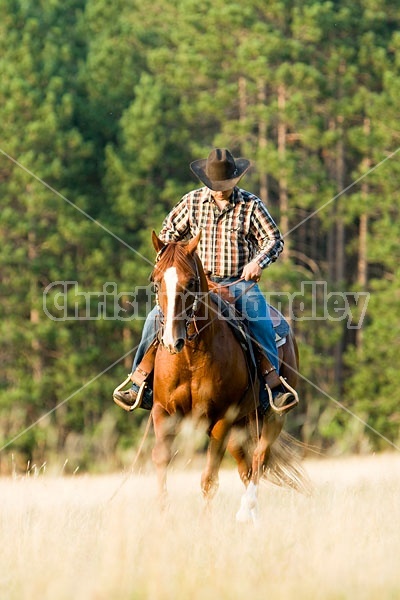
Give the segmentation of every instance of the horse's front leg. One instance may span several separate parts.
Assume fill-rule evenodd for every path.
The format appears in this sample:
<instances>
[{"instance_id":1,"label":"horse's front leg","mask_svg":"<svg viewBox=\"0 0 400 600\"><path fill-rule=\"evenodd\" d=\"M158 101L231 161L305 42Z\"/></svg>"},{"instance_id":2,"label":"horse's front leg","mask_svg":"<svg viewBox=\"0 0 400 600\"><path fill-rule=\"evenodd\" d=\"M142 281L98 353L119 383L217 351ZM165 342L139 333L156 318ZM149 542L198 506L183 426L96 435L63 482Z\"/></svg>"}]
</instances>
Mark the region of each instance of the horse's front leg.
<instances>
[{"instance_id":1,"label":"horse's front leg","mask_svg":"<svg viewBox=\"0 0 400 600\"><path fill-rule=\"evenodd\" d=\"M246 488L250 482L252 470L252 458L255 446L257 440L255 420L252 416L249 416L236 423L230 434L227 449L236 462L239 476Z\"/></svg>"},{"instance_id":2,"label":"horse's front leg","mask_svg":"<svg viewBox=\"0 0 400 600\"><path fill-rule=\"evenodd\" d=\"M251 522L256 523L258 518L258 496L259 480L267 466L270 454L271 447L281 432L285 421L285 416L279 415L274 413L270 413L264 417L261 434L253 454L251 480L241 500L241 505L236 515L236 520L240 522Z\"/></svg>"},{"instance_id":3,"label":"horse's front leg","mask_svg":"<svg viewBox=\"0 0 400 600\"><path fill-rule=\"evenodd\" d=\"M156 468L158 487L158 494L161 507L164 508L167 502L167 469L171 460L172 452L172 446L176 433L177 422L175 417L171 417L160 405L156 404L153 407L153 420L156 442L152 452L152 459Z\"/></svg>"},{"instance_id":4,"label":"horse's front leg","mask_svg":"<svg viewBox=\"0 0 400 600\"><path fill-rule=\"evenodd\" d=\"M210 429L209 434L210 440L208 446L206 465L201 478L201 487L203 496L208 503L215 495L218 489L219 482L218 475L220 466L226 449L228 438L232 425L231 421L225 419L221 419Z\"/></svg>"}]
</instances>

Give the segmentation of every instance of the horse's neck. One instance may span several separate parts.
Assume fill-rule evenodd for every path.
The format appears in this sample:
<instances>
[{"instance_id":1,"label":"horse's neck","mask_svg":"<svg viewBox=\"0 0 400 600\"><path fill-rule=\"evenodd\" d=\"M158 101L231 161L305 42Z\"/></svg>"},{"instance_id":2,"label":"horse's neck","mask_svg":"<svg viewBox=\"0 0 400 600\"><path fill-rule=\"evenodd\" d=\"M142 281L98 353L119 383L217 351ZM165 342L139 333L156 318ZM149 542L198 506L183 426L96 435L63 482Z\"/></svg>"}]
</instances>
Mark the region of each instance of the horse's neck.
<instances>
[{"instance_id":1,"label":"horse's neck","mask_svg":"<svg viewBox=\"0 0 400 600\"><path fill-rule=\"evenodd\" d=\"M200 331L200 328L203 339L214 334L215 322L217 312L214 304L211 299L207 279L201 264L200 259L198 259L198 271L200 282L200 300L197 315L197 326Z\"/></svg>"}]
</instances>

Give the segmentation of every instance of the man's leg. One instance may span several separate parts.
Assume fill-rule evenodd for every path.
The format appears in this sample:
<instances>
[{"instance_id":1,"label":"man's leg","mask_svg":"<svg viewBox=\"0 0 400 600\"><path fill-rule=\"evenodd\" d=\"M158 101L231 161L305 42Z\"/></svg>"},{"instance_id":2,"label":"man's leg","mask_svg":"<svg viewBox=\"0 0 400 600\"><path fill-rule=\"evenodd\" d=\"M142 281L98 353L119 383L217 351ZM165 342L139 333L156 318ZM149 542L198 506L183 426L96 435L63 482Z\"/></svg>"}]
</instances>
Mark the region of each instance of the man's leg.
<instances>
[{"instance_id":1,"label":"man's leg","mask_svg":"<svg viewBox=\"0 0 400 600\"><path fill-rule=\"evenodd\" d=\"M158 306L155 306L147 316L143 327L142 334L132 365L132 380L136 379L134 376L137 371L141 368L141 364L145 355L155 340L160 326L160 310ZM142 378L138 377L139 381Z\"/></svg>"},{"instance_id":2,"label":"man's leg","mask_svg":"<svg viewBox=\"0 0 400 600\"><path fill-rule=\"evenodd\" d=\"M268 305L257 284L250 288L252 282L246 282L242 281L235 285L233 291L237 299L236 304L239 310L247 320L251 336L261 348L262 354L260 362L260 369L265 383L271 391L274 405L279 408L296 404L296 399L293 393L285 389L279 376L279 359L275 341L275 334L269 311ZM269 405L269 394L265 394L265 390L261 390L260 399L263 410L266 410Z\"/></svg>"},{"instance_id":3,"label":"man's leg","mask_svg":"<svg viewBox=\"0 0 400 600\"><path fill-rule=\"evenodd\" d=\"M131 377L132 385L131 389L124 391L116 390L113 395L114 401L120 406L126 410L132 410L137 401L139 392L142 398L138 406L139 407L151 410L153 403L153 393L148 384L148 379L152 372L154 367L154 361L156 349L156 339L159 327L159 309L156 305L147 316L143 329L140 343L133 361Z\"/></svg>"}]
</instances>

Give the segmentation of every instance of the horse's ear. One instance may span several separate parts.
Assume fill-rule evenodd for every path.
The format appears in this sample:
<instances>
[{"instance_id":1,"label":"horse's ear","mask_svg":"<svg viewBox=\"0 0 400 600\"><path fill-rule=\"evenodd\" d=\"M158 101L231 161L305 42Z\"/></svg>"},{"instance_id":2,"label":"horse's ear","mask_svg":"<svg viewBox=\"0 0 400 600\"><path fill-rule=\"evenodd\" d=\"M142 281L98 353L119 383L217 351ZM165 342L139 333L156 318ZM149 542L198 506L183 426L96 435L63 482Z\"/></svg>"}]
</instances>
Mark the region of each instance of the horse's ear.
<instances>
[{"instance_id":1,"label":"horse's ear","mask_svg":"<svg viewBox=\"0 0 400 600\"><path fill-rule=\"evenodd\" d=\"M154 230L152 232L152 242L155 249L157 253L161 251L164 248L165 244L159 239Z\"/></svg>"},{"instance_id":2,"label":"horse's ear","mask_svg":"<svg viewBox=\"0 0 400 600\"><path fill-rule=\"evenodd\" d=\"M200 240L202 232L201 229L198 234L188 242L188 244L187 249L188 247L188 253L192 255L196 249Z\"/></svg>"}]
</instances>

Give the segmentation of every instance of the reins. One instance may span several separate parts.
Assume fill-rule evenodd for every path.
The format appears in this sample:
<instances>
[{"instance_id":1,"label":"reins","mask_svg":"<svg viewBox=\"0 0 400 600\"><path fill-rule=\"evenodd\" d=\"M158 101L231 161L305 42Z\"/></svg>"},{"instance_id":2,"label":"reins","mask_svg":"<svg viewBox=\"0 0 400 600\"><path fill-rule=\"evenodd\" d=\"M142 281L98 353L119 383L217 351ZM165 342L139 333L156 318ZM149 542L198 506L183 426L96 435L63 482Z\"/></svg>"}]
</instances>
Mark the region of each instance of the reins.
<instances>
[{"instance_id":1,"label":"reins","mask_svg":"<svg viewBox=\"0 0 400 600\"><path fill-rule=\"evenodd\" d=\"M216 284L216 288L223 289L225 289L237 284L245 279L241 276L240 278L232 282L225 284ZM257 281L252 281L252 282L239 296L235 298L235 301L239 299L256 285ZM214 290L209 290L210 293Z\"/></svg>"},{"instance_id":2,"label":"reins","mask_svg":"<svg viewBox=\"0 0 400 600\"><path fill-rule=\"evenodd\" d=\"M212 322L218 317L219 313L215 310L214 312L215 314L211 321L199 329L197 325L196 318L196 312L192 306L192 313L186 324L187 334L187 340L191 341L205 329ZM218 293L217 288L222 289L228 288L244 280L242 277L234 281L223 285L217 285L215 290L209 290L206 295L209 296L209 294L214 292ZM253 281L247 288L240 293L240 295L235 298L235 302L241 298L247 293L255 286L257 282ZM195 329L195 333L190 335L188 332L188 328L192 323ZM197 295L196 295L193 307L196 303L196 311L197 309L198 299Z\"/></svg>"},{"instance_id":3,"label":"reins","mask_svg":"<svg viewBox=\"0 0 400 600\"><path fill-rule=\"evenodd\" d=\"M255 380L253 376L253 372L246 356L245 355L245 359L251 387L253 399L254 403L255 417L256 439L259 440L260 436L260 431L259 418L257 409L258 405L255 388ZM222 289L227 289L245 279L241 276L240 278L232 282L222 285L217 285L217 288ZM247 293L256 285L257 281L253 281L249 286L242 291L240 295L235 298L235 302L241 298Z\"/></svg>"}]
</instances>

